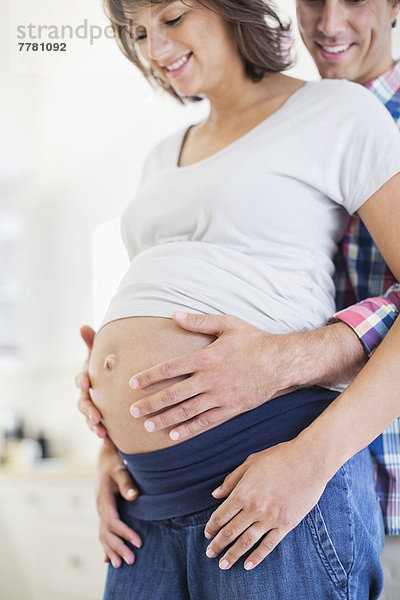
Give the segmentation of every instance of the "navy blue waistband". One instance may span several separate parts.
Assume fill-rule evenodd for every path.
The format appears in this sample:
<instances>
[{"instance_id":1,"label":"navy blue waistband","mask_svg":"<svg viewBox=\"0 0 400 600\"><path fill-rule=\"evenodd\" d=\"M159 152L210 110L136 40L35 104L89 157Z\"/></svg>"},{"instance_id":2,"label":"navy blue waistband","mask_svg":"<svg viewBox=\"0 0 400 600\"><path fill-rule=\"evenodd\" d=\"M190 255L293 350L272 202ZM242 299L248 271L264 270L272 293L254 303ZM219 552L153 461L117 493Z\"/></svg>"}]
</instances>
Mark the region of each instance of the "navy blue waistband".
<instances>
[{"instance_id":1,"label":"navy blue waistband","mask_svg":"<svg viewBox=\"0 0 400 600\"><path fill-rule=\"evenodd\" d=\"M132 516L145 520L156 520L177 517L209 508L218 503L211 495L212 491L221 484L225 477L245 460L249 455L293 438L305 428L337 397L338 393L324 388L315 387L301 390L281 396L189 440L168 448L143 454L132 454L120 453L129 471L138 485L140 492L139 498L132 502L126 502L125 510Z\"/></svg>"}]
</instances>

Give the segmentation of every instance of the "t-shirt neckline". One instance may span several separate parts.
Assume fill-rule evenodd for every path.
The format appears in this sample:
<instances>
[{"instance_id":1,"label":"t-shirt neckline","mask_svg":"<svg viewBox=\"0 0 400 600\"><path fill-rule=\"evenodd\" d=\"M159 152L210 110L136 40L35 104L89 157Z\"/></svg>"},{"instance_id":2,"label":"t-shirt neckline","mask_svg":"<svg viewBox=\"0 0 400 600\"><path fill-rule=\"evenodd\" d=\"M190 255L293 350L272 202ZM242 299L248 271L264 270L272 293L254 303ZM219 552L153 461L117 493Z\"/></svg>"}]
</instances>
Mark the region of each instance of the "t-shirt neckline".
<instances>
[{"instance_id":1,"label":"t-shirt neckline","mask_svg":"<svg viewBox=\"0 0 400 600\"><path fill-rule=\"evenodd\" d=\"M308 87L314 82L307 82L289 96L282 106L246 133L220 150L203 159L189 165L179 166L179 162L185 140L190 130L194 126L193 124L181 131L177 136L177 150L174 156L174 169L177 171L183 171L200 166L217 158L239 145L256 133L260 129L274 120L291 104L294 99L298 97L304 89Z\"/></svg>"}]
</instances>

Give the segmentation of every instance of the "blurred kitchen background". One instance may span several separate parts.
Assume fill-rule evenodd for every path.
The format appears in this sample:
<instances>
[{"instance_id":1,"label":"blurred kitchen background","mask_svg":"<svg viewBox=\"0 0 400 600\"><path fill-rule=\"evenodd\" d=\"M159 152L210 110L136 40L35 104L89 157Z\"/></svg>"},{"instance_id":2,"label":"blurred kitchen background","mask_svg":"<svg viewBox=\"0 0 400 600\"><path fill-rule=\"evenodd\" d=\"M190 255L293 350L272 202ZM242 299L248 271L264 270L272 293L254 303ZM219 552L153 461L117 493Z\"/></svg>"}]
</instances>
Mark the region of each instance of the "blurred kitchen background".
<instances>
[{"instance_id":1,"label":"blurred kitchen background","mask_svg":"<svg viewBox=\"0 0 400 600\"><path fill-rule=\"evenodd\" d=\"M119 235L119 214L132 198L146 153L161 138L184 125L200 119L207 109L206 103L183 108L164 95L154 92L116 48L100 0L12 0L0 0L0 413L0 600L100 600L105 574L102 551L98 539L94 496L95 462L100 442L87 428L77 409L78 394L73 381L87 353L79 335L79 326L86 323L96 328L127 264ZM40 41L18 37L28 24L82 27L72 40L65 32L66 52L19 50L18 43L49 41L45 34ZM400 556L400 543L391 539L385 551L386 600L400 598L400 583L396 582L396 562ZM299 40L295 49L299 60L291 73L309 80L319 76ZM294 19L294 0L278 0L281 11ZM400 57L400 34L394 31L394 55Z\"/></svg>"}]
</instances>

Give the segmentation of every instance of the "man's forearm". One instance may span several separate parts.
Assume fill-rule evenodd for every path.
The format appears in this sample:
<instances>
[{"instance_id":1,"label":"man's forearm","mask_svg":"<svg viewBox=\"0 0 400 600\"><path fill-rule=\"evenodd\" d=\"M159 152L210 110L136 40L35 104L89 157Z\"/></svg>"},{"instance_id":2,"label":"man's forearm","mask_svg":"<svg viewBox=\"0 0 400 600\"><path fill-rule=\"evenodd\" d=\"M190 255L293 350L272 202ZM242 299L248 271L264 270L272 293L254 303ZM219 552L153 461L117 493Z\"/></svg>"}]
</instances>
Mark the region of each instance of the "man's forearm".
<instances>
[{"instance_id":1,"label":"man's forearm","mask_svg":"<svg viewBox=\"0 0 400 600\"><path fill-rule=\"evenodd\" d=\"M172 440L184 439L254 408L275 397L301 387L309 387L315 385L333 386L351 381L366 362L366 355L356 335L343 323L333 324L314 331L283 334L272 334L247 323L237 317L225 315L192 315L175 313L174 321L185 330L216 336L216 340L200 351L172 359L136 374L130 379L130 385L135 389L146 389L152 385L184 375L185 379L144 397L134 404L134 417L151 417L152 431L168 429ZM182 402L189 401L185 412L186 420L182 420Z\"/></svg>"},{"instance_id":2,"label":"man's forearm","mask_svg":"<svg viewBox=\"0 0 400 600\"><path fill-rule=\"evenodd\" d=\"M366 363L367 355L361 343L351 328L342 322L336 322L321 328L307 332L298 332L288 335L287 365L291 373L290 385L303 387L313 385L336 386L350 383Z\"/></svg>"}]
</instances>

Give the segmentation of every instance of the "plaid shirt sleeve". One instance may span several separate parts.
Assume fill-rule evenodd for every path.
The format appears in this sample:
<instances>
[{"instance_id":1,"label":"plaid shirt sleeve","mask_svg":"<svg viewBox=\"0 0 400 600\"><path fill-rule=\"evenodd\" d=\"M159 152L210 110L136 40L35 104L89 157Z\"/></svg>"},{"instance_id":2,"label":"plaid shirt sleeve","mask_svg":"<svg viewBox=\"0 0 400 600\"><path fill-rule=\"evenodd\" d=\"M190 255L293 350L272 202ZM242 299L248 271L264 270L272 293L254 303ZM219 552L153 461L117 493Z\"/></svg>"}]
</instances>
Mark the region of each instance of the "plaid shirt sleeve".
<instances>
[{"instance_id":1,"label":"plaid shirt sleeve","mask_svg":"<svg viewBox=\"0 0 400 600\"><path fill-rule=\"evenodd\" d=\"M369 357L386 335L400 312L400 285L386 266L361 222L353 217L352 222L348 228L341 250L341 260L337 263L336 298L338 308L350 307L340 311L335 316L350 326L356 332ZM396 419L369 447L374 461L377 493L381 504L386 533L390 535L400 535L400 419ZM386 106L400 130L400 60L393 67L366 86Z\"/></svg>"},{"instance_id":2,"label":"plaid shirt sleeve","mask_svg":"<svg viewBox=\"0 0 400 600\"><path fill-rule=\"evenodd\" d=\"M359 338L369 357L379 345L389 331L397 317L400 311L400 284L396 283L388 290L384 296L371 298L360 302L348 308L338 312L335 317L344 322L351 327Z\"/></svg>"}]
</instances>

